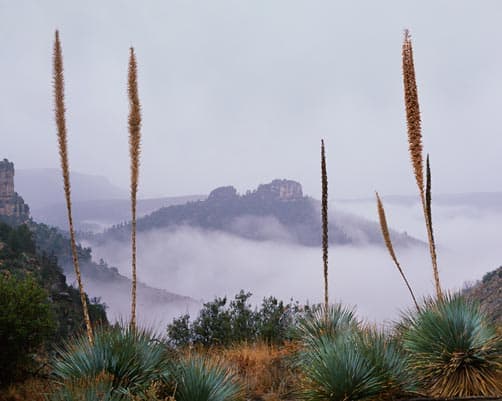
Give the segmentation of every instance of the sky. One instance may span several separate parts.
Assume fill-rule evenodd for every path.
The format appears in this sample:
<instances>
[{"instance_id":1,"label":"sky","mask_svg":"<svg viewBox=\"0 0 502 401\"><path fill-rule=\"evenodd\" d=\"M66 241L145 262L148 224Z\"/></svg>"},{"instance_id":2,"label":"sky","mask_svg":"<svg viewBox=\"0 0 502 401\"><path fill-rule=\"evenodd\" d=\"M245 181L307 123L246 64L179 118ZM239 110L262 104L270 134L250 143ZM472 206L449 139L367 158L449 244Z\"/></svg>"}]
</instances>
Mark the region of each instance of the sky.
<instances>
[{"instance_id":1,"label":"sky","mask_svg":"<svg viewBox=\"0 0 502 401\"><path fill-rule=\"evenodd\" d=\"M502 150L502 33L500 29L501 1L358 1L306 0L116 1L0 1L0 112L1 158L9 158L19 168L53 168L59 164L52 104L51 55L55 28L60 30L64 56L70 165L75 171L106 176L118 186L128 187L129 174L126 83L129 46L134 46L138 57L139 90L143 113L140 196L145 197L207 193L220 185L234 185L241 192L278 177L299 180L307 194L320 197L319 148L321 137L326 141L331 197L368 197L377 189L383 194L414 194L415 186L407 149L400 56L404 28L411 29L423 122L424 150L430 152L435 192L501 191Z\"/></svg>"}]
</instances>

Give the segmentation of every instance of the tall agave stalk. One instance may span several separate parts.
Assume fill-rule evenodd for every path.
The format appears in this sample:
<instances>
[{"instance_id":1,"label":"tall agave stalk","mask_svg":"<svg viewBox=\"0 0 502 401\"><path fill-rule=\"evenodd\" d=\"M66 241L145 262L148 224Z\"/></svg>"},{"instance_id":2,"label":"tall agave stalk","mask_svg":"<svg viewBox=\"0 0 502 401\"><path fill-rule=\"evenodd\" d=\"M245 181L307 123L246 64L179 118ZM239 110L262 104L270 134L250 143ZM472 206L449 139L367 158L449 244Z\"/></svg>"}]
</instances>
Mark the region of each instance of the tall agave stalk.
<instances>
[{"instance_id":1,"label":"tall agave stalk","mask_svg":"<svg viewBox=\"0 0 502 401\"><path fill-rule=\"evenodd\" d=\"M323 264L324 286L324 308L327 319L329 301L328 294L328 184L326 168L325 147L324 140L321 140L321 172L322 194L322 205L321 209L322 221L322 248Z\"/></svg>"},{"instance_id":2,"label":"tall agave stalk","mask_svg":"<svg viewBox=\"0 0 502 401\"><path fill-rule=\"evenodd\" d=\"M377 205L378 212L380 225L385 244L391 257L406 285L409 291L418 312L420 311L419 306L413 291L401 266L396 256L390 236L390 233L387 222L384 207L378 193L376 193Z\"/></svg>"},{"instance_id":3,"label":"tall agave stalk","mask_svg":"<svg viewBox=\"0 0 502 401\"><path fill-rule=\"evenodd\" d=\"M406 108L408 139L410 155L422 205L426 225L429 247L432 263L436 294L438 299L442 299L443 295L440 283L437 262L436 248L432 230L432 220L430 212L430 191L427 197L424 182L421 124L420 113L413 57L413 52L411 40L408 30L406 30L402 50L402 62L405 104ZM430 179L430 169L428 169L428 176ZM430 180L428 180L428 188L430 189Z\"/></svg>"},{"instance_id":4,"label":"tall agave stalk","mask_svg":"<svg viewBox=\"0 0 502 401\"><path fill-rule=\"evenodd\" d=\"M92 344L93 337L92 330L85 293L84 291L78 258L72 215L71 193L70 178L67 144L67 133L65 115L64 92L64 85L63 62L61 45L59 37L59 33L56 29L53 53L53 82L54 88L55 118L56 122L60 157L64 186L69 226L71 247L73 262L82 304L84 319L89 340Z\"/></svg>"},{"instance_id":5,"label":"tall agave stalk","mask_svg":"<svg viewBox=\"0 0 502 401\"><path fill-rule=\"evenodd\" d=\"M136 273L136 210L139 169L140 144L141 140L141 108L138 94L137 77L137 66L134 48L130 47L130 52L128 78L128 93L130 110L128 122L129 134L130 159L131 163L130 167L131 171L131 201L132 223L131 239L132 255L132 280L131 313L131 327L135 328L136 324L137 275Z\"/></svg>"}]
</instances>

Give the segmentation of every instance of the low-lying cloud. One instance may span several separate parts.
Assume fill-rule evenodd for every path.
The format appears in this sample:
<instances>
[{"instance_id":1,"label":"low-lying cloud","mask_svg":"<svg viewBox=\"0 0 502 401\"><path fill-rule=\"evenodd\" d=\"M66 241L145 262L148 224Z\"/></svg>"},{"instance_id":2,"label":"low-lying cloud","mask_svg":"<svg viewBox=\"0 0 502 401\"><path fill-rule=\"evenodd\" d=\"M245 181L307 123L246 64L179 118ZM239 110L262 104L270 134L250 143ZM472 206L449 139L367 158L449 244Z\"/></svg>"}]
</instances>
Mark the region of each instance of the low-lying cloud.
<instances>
[{"instance_id":1,"label":"low-lying cloud","mask_svg":"<svg viewBox=\"0 0 502 401\"><path fill-rule=\"evenodd\" d=\"M227 233L206 231L191 227L179 227L175 230L158 230L140 233L138 237L138 278L150 286L208 301L217 296L234 296L241 288L254 293L253 301L258 304L264 296L273 295L286 301L292 298L301 302L318 303L322 298L322 268L321 253L318 248L301 246L283 242L249 240ZM330 249L329 288L331 300L357 306L358 315L371 321L384 322L397 318L401 310L411 306L411 299L386 250L376 246L342 246L332 245ZM502 223L502 214L464 213L454 208L442 207L435 210L435 232L439 246L439 265L443 287L450 289L459 289L467 282L482 278L483 274L497 267L502 261L498 230ZM397 249L397 254L419 298L433 293L432 271L427 249L423 247ZM407 206L388 204L387 209L389 223L399 230L405 230L411 235L425 240L425 230L418 205ZM130 276L130 252L129 243L110 242L105 245L93 247L95 258L103 258L126 276ZM343 203L343 209L375 220L375 206L372 202ZM160 320L163 313L171 317L187 311L187 307L183 310L157 311L155 320Z\"/></svg>"}]
</instances>

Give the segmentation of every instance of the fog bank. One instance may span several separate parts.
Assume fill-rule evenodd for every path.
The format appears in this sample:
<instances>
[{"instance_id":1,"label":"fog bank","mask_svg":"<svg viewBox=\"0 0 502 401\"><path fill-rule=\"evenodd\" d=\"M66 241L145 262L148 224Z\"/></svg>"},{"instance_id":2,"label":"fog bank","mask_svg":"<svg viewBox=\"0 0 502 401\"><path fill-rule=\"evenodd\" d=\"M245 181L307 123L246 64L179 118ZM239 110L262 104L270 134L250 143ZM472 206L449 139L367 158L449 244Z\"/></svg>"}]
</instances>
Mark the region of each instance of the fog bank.
<instances>
[{"instance_id":1,"label":"fog bank","mask_svg":"<svg viewBox=\"0 0 502 401\"><path fill-rule=\"evenodd\" d=\"M146 284L197 299L210 300L214 297L227 295L233 297L241 288L254 293L252 300L257 304L265 296L273 295L286 301L292 298L301 302L319 302L322 298L322 262L320 249L269 241L257 242L218 232L210 232L188 227L181 227L170 231L157 230L138 234L138 277ZM385 249L373 246L335 246L330 246L329 287L331 300L357 306L359 315L371 321L384 322L398 317L401 309L411 306L410 297ZM502 260L497 231L502 223L502 214L465 213L465 208L440 207L434 211L435 232L439 248L439 267L443 286L448 289L459 289L467 282L482 278L483 274L499 266ZM433 289L431 264L426 247L397 249L397 254L418 297L433 294ZM425 230L418 205L407 206L388 204L387 209L389 224L393 227L425 240ZM130 254L129 243L115 243L93 248L95 257L105 259L112 265L117 266L122 274L130 276ZM370 202L343 203L343 209L376 220L375 206Z\"/></svg>"}]
</instances>

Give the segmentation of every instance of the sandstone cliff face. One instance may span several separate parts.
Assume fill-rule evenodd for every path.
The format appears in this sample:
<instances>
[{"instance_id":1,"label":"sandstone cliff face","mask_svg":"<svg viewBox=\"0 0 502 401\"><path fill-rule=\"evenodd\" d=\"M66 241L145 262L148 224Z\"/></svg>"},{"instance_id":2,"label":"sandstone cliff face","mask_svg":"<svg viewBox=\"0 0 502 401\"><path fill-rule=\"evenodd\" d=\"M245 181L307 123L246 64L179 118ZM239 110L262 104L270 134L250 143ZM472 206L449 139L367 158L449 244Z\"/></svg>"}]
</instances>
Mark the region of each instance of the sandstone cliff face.
<instances>
[{"instance_id":1,"label":"sandstone cliff face","mask_svg":"<svg viewBox=\"0 0 502 401\"><path fill-rule=\"evenodd\" d=\"M241 197L252 197L264 200L283 201L298 200L303 198L303 193L301 183L291 180L283 179L276 179L267 184L260 184L257 189L253 191L248 191L245 195L239 196L236 189L232 186L226 186L217 188L210 193L207 199L218 201L237 200Z\"/></svg>"},{"instance_id":2,"label":"sandstone cliff face","mask_svg":"<svg viewBox=\"0 0 502 401\"><path fill-rule=\"evenodd\" d=\"M22 197L17 194L14 190L14 164L6 159L0 162L0 217L4 217L8 220L14 220L17 222L23 222L29 219L29 207L24 201Z\"/></svg>"},{"instance_id":3,"label":"sandstone cliff face","mask_svg":"<svg viewBox=\"0 0 502 401\"><path fill-rule=\"evenodd\" d=\"M274 179L271 183L267 184L263 184L259 186L256 192L259 195L263 197L269 197L274 199L286 201L291 200L295 200L303 198L302 188L301 184L297 182L292 180L280 179Z\"/></svg>"}]
</instances>

